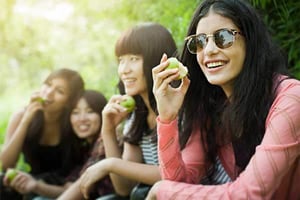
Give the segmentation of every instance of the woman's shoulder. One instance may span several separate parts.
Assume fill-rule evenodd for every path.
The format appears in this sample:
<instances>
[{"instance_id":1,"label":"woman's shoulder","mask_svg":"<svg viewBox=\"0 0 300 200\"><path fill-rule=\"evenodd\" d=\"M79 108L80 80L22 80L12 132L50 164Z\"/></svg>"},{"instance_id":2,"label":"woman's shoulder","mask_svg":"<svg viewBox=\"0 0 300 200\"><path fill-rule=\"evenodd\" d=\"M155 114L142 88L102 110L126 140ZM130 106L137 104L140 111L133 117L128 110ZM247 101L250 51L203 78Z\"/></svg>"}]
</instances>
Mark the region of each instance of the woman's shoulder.
<instances>
[{"instance_id":1,"label":"woman's shoulder","mask_svg":"<svg viewBox=\"0 0 300 200\"><path fill-rule=\"evenodd\" d=\"M275 83L275 96L273 104L273 108L275 105L276 107L280 104L282 105L279 107L290 105L290 103L297 104L293 106L296 106L300 108L300 81L294 78L286 76L280 75L282 76L278 76Z\"/></svg>"},{"instance_id":2,"label":"woman's shoulder","mask_svg":"<svg viewBox=\"0 0 300 200\"><path fill-rule=\"evenodd\" d=\"M278 88L277 93L294 93L300 95L300 80L290 77L281 75L277 77Z\"/></svg>"},{"instance_id":3,"label":"woman's shoulder","mask_svg":"<svg viewBox=\"0 0 300 200\"><path fill-rule=\"evenodd\" d=\"M130 115L129 118L126 119L124 123L123 121L123 127L122 129L123 135L127 135L129 132L134 123L134 117L135 117L134 113Z\"/></svg>"},{"instance_id":4,"label":"woman's shoulder","mask_svg":"<svg viewBox=\"0 0 300 200\"><path fill-rule=\"evenodd\" d=\"M289 77L285 76L279 76L278 78L275 97L273 103L271 107L271 111L278 111L276 112L282 111L295 113L299 113L300 111L300 81L294 78Z\"/></svg>"},{"instance_id":5,"label":"woman's shoulder","mask_svg":"<svg viewBox=\"0 0 300 200\"><path fill-rule=\"evenodd\" d=\"M289 148L296 144L299 148L300 134L300 126L299 128L300 120L300 81L289 77L284 77L282 76L277 87L275 98L272 104L265 122L266 130L263 141L263 145L269 145L264 147L275 149L274 146L278 149L283 148Z\"/></svg>"}]
</instances>

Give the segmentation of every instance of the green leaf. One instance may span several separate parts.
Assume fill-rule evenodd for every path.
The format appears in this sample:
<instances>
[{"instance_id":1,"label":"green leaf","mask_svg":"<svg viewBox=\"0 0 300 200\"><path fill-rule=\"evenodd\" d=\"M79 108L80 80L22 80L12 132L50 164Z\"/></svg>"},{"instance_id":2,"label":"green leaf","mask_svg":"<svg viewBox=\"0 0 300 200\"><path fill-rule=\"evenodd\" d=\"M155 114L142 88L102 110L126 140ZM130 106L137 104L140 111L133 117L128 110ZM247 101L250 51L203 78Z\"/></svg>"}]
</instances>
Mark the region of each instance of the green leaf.
<instances>
[{"instance_id":1,"label":"green leaf","mask_svg":"<svg viewBox=\"0 0 300 200\"><path fill-rule=\"evenodd\" d=\"M31 166L27 163L25 161L23 153L21 153L18 160L16 167L16 169L20 170L21 171L29 173L31 170Z\"/></svg>"}]
</instances>

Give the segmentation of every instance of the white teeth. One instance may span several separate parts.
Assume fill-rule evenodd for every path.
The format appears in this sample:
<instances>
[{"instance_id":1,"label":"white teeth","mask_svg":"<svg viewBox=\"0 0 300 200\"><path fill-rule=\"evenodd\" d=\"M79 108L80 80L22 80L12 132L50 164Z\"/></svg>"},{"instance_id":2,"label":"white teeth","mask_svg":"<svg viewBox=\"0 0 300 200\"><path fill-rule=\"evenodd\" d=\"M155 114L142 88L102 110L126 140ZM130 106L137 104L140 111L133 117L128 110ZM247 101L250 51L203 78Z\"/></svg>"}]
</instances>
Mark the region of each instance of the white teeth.
<instances>
[{"instance_id":1,"label":"white teeth","mask_svg":"<svg viewBox=\"0 0 300 200\"><path fill-rule=\"evenodd\" d=\"M224 64L224 62L218 61L219 62L215 62L207 63L207 67L210 68L218 67L219 66Z\"/></svg>"},{"instance_id":2,"label":"white teeth","mask_svg":"<svg viewBox=\"0 0 300 200\"><path fill-rule=\"evenodd\" d=\"M135 79L131 78L133 79L125 79L123 80L126 84L127 81L127 83L134 82Z\"/></svg>"},{"instance_id":3,"label":"white teeth","mask_svg":"<svg viewBox=\"0 0 300 200\"><path fill-rule=\"evenodd\" d=\"M79 128L81 131L84 131L88 129L90 127L87 125L80 125Z\"/></svg>"}]
</instances>

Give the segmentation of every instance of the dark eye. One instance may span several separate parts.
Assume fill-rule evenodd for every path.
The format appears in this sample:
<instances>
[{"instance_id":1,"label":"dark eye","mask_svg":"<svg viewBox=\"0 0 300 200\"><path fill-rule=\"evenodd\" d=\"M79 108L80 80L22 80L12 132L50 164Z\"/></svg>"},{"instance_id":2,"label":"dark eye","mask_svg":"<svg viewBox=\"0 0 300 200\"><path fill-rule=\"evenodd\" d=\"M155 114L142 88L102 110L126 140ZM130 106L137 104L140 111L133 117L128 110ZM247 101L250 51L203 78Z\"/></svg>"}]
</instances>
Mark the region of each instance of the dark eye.
<instances>
[{"instance_id":1,"label":"dark eye","mask_svg":"<svg viewBox=\"0 0 300 200\"><path fill-rule=\"evenodd\" d=\"M74 115L76 115L80 112L78 110L74 109L71 114Z\"/></svg>"},{"instance_id":2,"label":"dark eye","mask_svg":"<svg viewBox=\"0 0 300 200\"><path fill-rule=\"evenodd\" d=\"M119 63L122 63L124 61L123 57L119 57L118 60Z\"/></svg>"},{"instance_id":3,"label":"dark eye","mask_svg":"<svg viewBox=\"0 0 300 200\"><path fill-rule=\"evenodd\" d=\"M58 93L63 95L64 94L65 94L64 90L60 89L57 89L57 91Z\"/></svg>"},{"instance_id":4,"label":"dark eye","mask_svg":"<svg viewBox=\"0 0 300 200\"><path fill-rule=\"evenodd\" d=\"M95 112L91 109L87 109L86 112L88 113L92 113Z\"/></svg>"},{"instance_id":5,"label":"dark eye","mask_svg":"<svg viewBox=\"0 0 300 200\"><path fill-rule=\"evenodd\" d=\"M139 57L137 56L131 56L130 59L132 61L138 61L139 59Z\"/></svg>"},{"instance_id":6,"label":"dark eye","mask_svg":"<svg viewBox=\"0 0 300 200\"><path fill-rule=\"evenodd\" d=\"M48 86L51 86L52 82L50 81L45 81L44 84Z\"/></svg>"}]
</instances>

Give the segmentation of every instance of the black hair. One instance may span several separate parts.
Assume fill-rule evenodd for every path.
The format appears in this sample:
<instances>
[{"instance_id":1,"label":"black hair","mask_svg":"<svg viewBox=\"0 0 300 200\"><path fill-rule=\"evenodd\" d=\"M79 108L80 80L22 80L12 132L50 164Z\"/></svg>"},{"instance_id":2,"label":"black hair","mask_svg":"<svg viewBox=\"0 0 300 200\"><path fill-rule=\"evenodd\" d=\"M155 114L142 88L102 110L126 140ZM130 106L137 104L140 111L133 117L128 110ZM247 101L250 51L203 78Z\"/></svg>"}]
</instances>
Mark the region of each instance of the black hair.
<instances>
[{"instance_id":1,"label":"black hair","mask_svg":"<svg viewBox=\"0 0 300 200\"><path fill-rule=\"evenodd\" d=\"M186 95L179 119L184 122L180 124L181 134L181 147L183 149L192 131L196 126L201 130L202 138L207 155L207 159L210 163L214 163L217 155L218 148L227 143L232 142L236 153L240 151L243 155L236 155L237 164L241 169L245 168L254 152L256 147L262 140L265 130L265 120L275 95L275 79L278 74L287 74L286 60L283 55L280 49L273 41L270 34L259 13L247 2L240 0L205 0L199 6L195 12L189 27L187 35L192 35L196 33L198 22L211 11L229 19L235 24L242 33L246 46L246 54L242 71L236 79L234 83L233 93L229 100L226 96L221 87L209 83L200 68L195 55L190 54L186 48L184 48L181 55L182 63L188 67L191 83Z\"/></svg>"},{"instance_id":2,"label":"black hair","mask_svg":"<svg viewBox=\"0 0 300 200\"><path fill-rule=\"evenodd\" d=\"M164 27L158 23L154 23L148 22L136 26L126 31L121 35L116 44L115 49L115 54L118 58L122 55L128 54L141 55L143 58L143 70L146 80L149 99L150 104L152 109L157 113L156 106L156 102L154 96L152 92L153 83L152 72L152 68L159 64L163 53L166 53L168 57L176 54L177 49L176 44L170 32ZM134 97L136 101L137 108L134 112L134 120L133 125L130 130L128 135L123 140L136 144L142 136L142 133L148 129L147 121L146 121L148 113L146 106L141 97L138 95ZM124 94L124 85L120 80L118 86L121 94Z\"/></svg>"},{"instance_id":3,"label":"black hair","mask_svg":"<svg viewBox=\"0 0 300 200\"><path fill-rule=\"evenodd\" d=\"M103 109L107 103L107 99L105 97L102 93L95 90L85 90L81 98L84 98L91 109L99 115L100 119L100 123L99 130L97 130L97 133L101 133L100 132L102 121L102 114L101 114Z\"/></svg>"},{"instance_id":4,"label":"black hair","mask_svg":"<svg viewBox=\"0 0 300 200\"><path fill-rule=\"evenodd\" d=\"M64 169L61 169L61 173L67 173L73 166L74 162L77 162L76 158L72 157L74 155L72 151L73 149L72 141L76 140L71 126L70 120L70 116L71 108L75 105L76 101L82 94L84 87L84 82L81 76L77 71L66 68L62 68L52 72L43 83L46 83L57 78L61 78L65 80L68 84L69 94L68 101L60 116L60 121L61 145L62 151L64 155L59 155L64 158L63 163ZM33 166L33 174L37 172L39 167L38 161L33 157L33 153L37 151L38 145L43 132L45 120L43 111L37 111L27 130L25 141L23 146L23 150L25 157L29 163Z\"/></svg>"},{"instance_id":5,"label":"black hair","mask_svg":"<svg viewBox=\"0 0 300 200\"><path fill-rule=\"evenodd\" d=\"M88 90L84 90L83 94L78 99L76 103L78 103L81 98L83 98L87 103L90 108L99 116L100 120L99 128L97 129L95 133L92 141L87 143L86 139L81 139L83 138L76 137L73 142L73 150L72 152L73 156L73 160L75 160L76 164L80 166L85 164L87 157L87 155L89 155L91 151L94 147L96 141L99 137L100 132L102 124L102 111L107 103L107 100L104 95L100 92L95 90L90 89ZM75 131L73 130L74 135L76 135ZM73 106L76 107L76 104Z\"/></svg>"}]
</instances>

